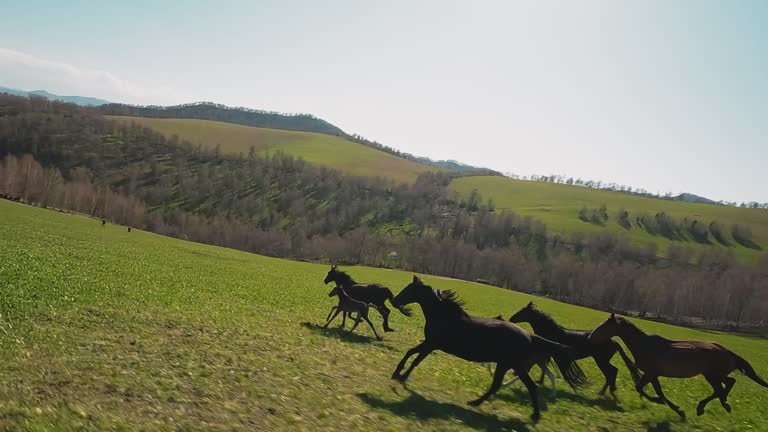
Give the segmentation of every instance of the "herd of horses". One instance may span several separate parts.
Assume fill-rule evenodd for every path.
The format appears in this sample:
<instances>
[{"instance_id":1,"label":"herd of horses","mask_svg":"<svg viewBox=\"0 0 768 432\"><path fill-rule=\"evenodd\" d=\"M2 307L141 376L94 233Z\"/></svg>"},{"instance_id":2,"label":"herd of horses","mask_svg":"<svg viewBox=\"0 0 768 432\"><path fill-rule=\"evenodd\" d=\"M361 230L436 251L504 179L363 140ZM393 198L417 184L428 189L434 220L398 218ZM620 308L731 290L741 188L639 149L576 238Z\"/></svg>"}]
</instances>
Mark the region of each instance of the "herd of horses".
<instances>
[{"instance_id":1,"label":"herd of horses","mask_svg":"<svg viewBox=\"0 0 768 432\"><path fill-rule=\"evenodd\" d=\"M566 382L574 389L583 387L588 381L577 361L589 357L593 359L606 379L599 393L615 392L618 369L609 362L618 353L629 371L638 393L652 402L667 405L684 419L686 414L665 396L659 382L658 377L685 378L703 375L713 388L713 394L698 402L697 414L702 415L708 403L718 398L725 411L732 412L727 398L736 380L728 375L736 370L768 389L768 383L759 377L747 361L716 342L690 341L677 341L645 333L629 320L614 314L592 331L569 330L561 326L550 316L538 309L532 302L506 320L502 317L482 318L469 315L463 308L463 303L453 291L433 289L416 276L396 297L390 289L380 284L360 284L333 265L323 283L336 283L329 296L338 296L339 303L332 308L324 327L328 326L341 312L343 328L347 316L356 321L352 331L363 319L371 327L377 339L381 339L368 315L369 309L374 309L382 315L384 332L394 331L389 324L390 309L385 305L386 300L406 316L411 316L410 304L419 304L425 318L424 341L407 351L393 373L391 378L404 383L416 367L432 352L441 351L472 362L495 364L491 385L487 391L469 404L477 407L504 386L519 380L527 387L533 410L533 421L540 419L537 384L531 379L530 370L534 364L543 368L539 384L549 375L554 387L554 376L547 366L554 362ZM626 353L614 337L621 338L634 358L634 362ZM515 323L529 323L534 331L532 335ZM504 375L512 369L516 379L504 383ZM657 396L648 395L643 388L651 383ZM408 359L416 356L404 372Z\"/></svg>"}]
</instances>

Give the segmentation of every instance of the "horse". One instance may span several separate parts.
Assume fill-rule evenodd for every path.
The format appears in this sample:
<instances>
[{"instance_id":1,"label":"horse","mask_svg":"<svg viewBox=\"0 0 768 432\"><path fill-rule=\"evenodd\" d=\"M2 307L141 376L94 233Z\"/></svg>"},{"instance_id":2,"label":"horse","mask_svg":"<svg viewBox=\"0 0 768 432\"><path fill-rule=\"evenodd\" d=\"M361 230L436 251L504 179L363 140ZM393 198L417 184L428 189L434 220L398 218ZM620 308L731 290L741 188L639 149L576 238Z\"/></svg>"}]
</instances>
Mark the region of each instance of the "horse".
<instances>
[{"instance_id":1,"label":"horse","mask_svg":"<svg viewBox=\"0 0 768 432\"><path fill-rule=\"evenodd\" d=\"M590 342L603 343L615 335L621 338L633 355L637 366L644 374L635 387L638 393L653 403L665 404L685 420L685 413L665 396L658 379L659 377L688 378L703 375L715 392L699 402L697 406L697 415L703 415L706 405L715 398L719 399L724 409L730 413L732 409L726 400L736 381L727 375L738 370L762 386L768 388L768 384L758 376L751 365L744 359L716 342L698 341L680 341L672 340L656 335L648 335L630 321L612 313L609 318L594 330L589 337ZM658 397L651 397L645 393L644 388L648 383L652 384Z\"/></svg>"},{"instance_id":2,"label":"horse","mask_svg":"<svg viewBox=\"0 0 768 432\"><path fill-rule=\"evenodd\" d=\"M375 308L383 317L383 327L385 332L391 332L396 331L389 326L389 321L390 309L386 307L385 303L388 299L391 303L394 295L390 289L380 284L364 284L358 283L349 275L345 272L338 270L336 265L333 264L324 281L326 285L332 281L344 288L347 294L354 299L368 303L373 304ZM404 316L411 316L411 312L408 308L402 307L396 307Z\"/></svg>"},{"instance_id":3,"label":"horse","mask_svg":"<svg viewBox=\"0 0 768 432\"><path fill-rule=\"evenodd\" d=\"M343 287L337 285L332 291L332 295L338 295L339 299L339 305L334 307L336 310L334 315L330 317L323 327L327 328L329 324L333 321L340 312L344 312L344 319L346 319L346 315L349 314L351 319L353 313L357 313L356 322L349 332L353 332L362 320L365 320L372 330L375 336L378 340L382 340L372 323L368 317L369 307L374 306L374 305L353 299L346 293Z\"/></svg>"},{"instance_id":4,"label":"horse","mask_svg":"<svg viewBox=\"0 0 768 432\"><path fill-rule=\"evenodd\" d=\"M504 376L511 368L520 378L528 390L533 408L532 418L535 422L541 417L536 383L530 378L529 369L539 360L552 355L566 382L574 388L582 386L586 381L583 371L570 357L570 348L535 335L531 335L519 326L509 322L470 316L463 308L463 304L454 292L437 290L423 283L416 275L413 281L396 296L392 304L397 307L413 303L420 304L426 320L424 329L425 341L407 351L393 373L391 378L404 383L417 365L436 349L471 362L496 363L496 367L490 388L479 398L467 403L472 406L480 405L495 393L502 385ZM404 374L400 374L408 359L418 354Z\"/></svg>"},{"instance_id":5,"label":"horse","mask_svg":"<svg viewBox=\"0 0 768 432\"><path fill-rule=\"evenodd\" d=\"M540 378L537 383L538 385L542 385L546 375L549 379L552 386L552 395L556 396L557 392L556 387L556 376L548 367L548 365L551 361L551 357L547 356L536 363L542 371ZM505 382L503 382L502 387L510 386L520 380L520 376L515 376L515 377ZM490 375L493 376L493 363L486 363L486 367ZM496 320L504 321L503 315L499 315L493 318Z\"/></svg>"},{"instance_id":6,"label":"horse","mask_svg":"<svg viewBox=\"0 0 768 432\"><path fill-rule=\"evenodd\" d=\"M619 353L627 367L633 380L636 384L640 378L637 368L618 343L610 339L600 343L590 343L588 339L591 331L573 330L562 327L549 315L538 309L533 302L529 303L509 318L510 322L517 323L526 322L530 324L536 334L548 339L571 347L574 351L576 360L585 358L592 357L605 377L605 382L598 394L602 395L609 387L612 394L616 392L616 381L618 369L610 363L615 353ZM543 382L544 376L543 372L538 384Z\"/></svg>"}]
</instances>

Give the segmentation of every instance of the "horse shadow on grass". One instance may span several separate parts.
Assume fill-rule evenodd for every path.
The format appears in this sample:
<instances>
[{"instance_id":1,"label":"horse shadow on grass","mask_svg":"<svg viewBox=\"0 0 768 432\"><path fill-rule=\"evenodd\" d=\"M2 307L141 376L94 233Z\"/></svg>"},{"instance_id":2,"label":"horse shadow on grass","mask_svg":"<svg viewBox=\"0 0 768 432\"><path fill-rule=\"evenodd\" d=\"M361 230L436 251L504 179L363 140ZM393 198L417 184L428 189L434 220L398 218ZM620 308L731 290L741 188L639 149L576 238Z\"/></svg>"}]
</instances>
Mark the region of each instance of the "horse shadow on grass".
<instances>
[{"instance_id":1,"label":"horse shadow on grass","mask_svg":"<svg viewBox=\"0 0 768 432\"><path fill-rule=\"evenodd\" d=\"M672 432L672 427L670 421L662 421L658 422L654 421L643 421L642 424L645 428L647 432Z\"/></svg>"},{"instance_id":2,"label":"horse shadow on grass","mask_svg":"<svg viewBox=\"0 0 768 432\"><path fill-rule=\"evenodd\" d=\"M503 419L491 414L487 414L450 403L430 400L411 390L406 388L409 393L408 397L402 400L394 401L388 401L367 393L361 393L357 395L362 401L372 408L386 410L400 417L416 419L422 421L433 419L454 419L471 428L490 432L501 431L530 431L529 425L521 419L511 418Z\"/></svg>"},{"instance_id":3,"label":"horse shadow on grass","mask_svg":"<svg viewBox=\"0 0 768 432\"><path fill-rule=\"evenodd\" d=\"M547 389L540 389L539 394L539 399L542 411L548 410L548 403L556 403L559 401L568 401L591 407L599 408L606 411L621 412L625 411L618 401L615 397L599 397L594 399L588 398L580 394L562 390L558 390L556 396L552 396ZM497 393L494 397L494 399L515 403L520 403L527 404L531 400L526 389L515 388L503 393Z\"/></svg>"},{"instance_id":4,"label":"horse shadow on grass","mask_svg":"<svg viewBox=\"0 0 768 432\"><path fill-rule=\"evenodd\" d=\"M398 351L397 349L391 346L381 343L375 339L374 335L367 336L350 332L349 330L338 327L330 327L326 328L316 323L306 322L302 322L301 326L323 336L330 337L341 340L345 342L356 344L371 344L376 347L391 351Z\"/></svg>"}]
</instances>

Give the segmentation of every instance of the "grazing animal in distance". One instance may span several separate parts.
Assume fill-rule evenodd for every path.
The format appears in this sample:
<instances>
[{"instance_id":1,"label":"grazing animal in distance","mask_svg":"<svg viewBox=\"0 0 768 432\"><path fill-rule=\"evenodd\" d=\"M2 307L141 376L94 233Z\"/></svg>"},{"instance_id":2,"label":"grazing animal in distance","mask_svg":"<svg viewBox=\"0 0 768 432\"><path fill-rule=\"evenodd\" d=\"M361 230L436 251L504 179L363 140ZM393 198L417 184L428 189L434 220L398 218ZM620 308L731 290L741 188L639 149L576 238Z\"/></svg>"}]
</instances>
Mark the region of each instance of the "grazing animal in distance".
<instances>
[{"instance_id":1,"label":"grazing animal in distance","mask_svg":"<svg viewBox=\"0 0 768 432\"><path fill-rule=\"evenodd\" d=\"M101 224L102 227L105 227L106 225L106 220L104 219L102 219Z\"/></svg>"},{"instance_id":2,"label":"grazing animal in distance","mask_svg":"<svg viewBox=\"0 0 768 432\"><path fill-rule=\"evenodd\" d=\"M545 376L548 377L552 385L552 394L554 397L557 393L556 386L556 375L549 369L548 365L551 361L551 356L546 356L537 362L536 363L542 372L537 384L542 386ZM515 377L503 383L501 387L506 387L511 385L520 380L520 376L515 376ZM489 373L492 377L494 372L492 363L486 363L486 367ZM503 315L499 315L493 318L496 320L504 321Z\"/></svg>"},{"instance_id":3,"label":"grazing animal in distance","mask_svg":"<svg viewBox=\"0 0 768 432\"><path fill-rule=\"evenodd\" d=\"M389 325L389 316L391 312L385 303L388 299L391 303L394 295L390 289L380 284L367 284L357 283L350 275L338 269L337 265L333 265L324 280L325 285L333 281L338 285L342 286L347 294L354 299L375 305L377 311L383 316L383 327L385 332L393 332L394 330ZM398 310L406 316L410 316L411 312L408 308L402 307L397 307Z\"/></svg>"},{"instance_id":4,"label":"grazing animal in distance","mask_svg":"<svg viewBox=\"0 0 768 432\"><path fill-rule=\"evenodd\" d=\"M605 383L599 392L602 396L609 387L612 394L616 391L616 381L618 369L609 362L618 351L629 371L632 378L635 383L640 379L637 368L618 343L609 339L599 343L590 343L589 338L591 331L573 330L562 327L549 315L538 309L532 301L510 317L509 321L515 323L528 322L536 334L553 341L572 347L575 360L592 357L605 378Z\"/></svg>"},{"instance_id":5,"label":"grazing animal in distance","mask_svg":"<svg viewBox=\"0 0 768 432\"><path fill-rule=\"evenodd\" d=\"M484 363L495 363L496 367L490 388L479 398L468 403L473 406L479 405L497 392L507 371L513 370L527 388L533 407L532 419L539 420L540 414L537 386L530 377L529 370L536 362L545 356L552 356L567 383L575 388L584 384L586 379L581 369L570 357L570 348L536 335L531 335L519 326L505 321L470 316L464 309L461 302L453 291L439 291L425 284L415 275L413 281L396 296L392 303L397 307L413 303L419 304L425 316L424 341L406 352L393 373L392 378L404 383L417 365L433 351L439 350L468 361ZM405 373L401 372L412 355L417 355Z\"/></svg>"},{"instance_id":6,"label":"grazing animal in distance","mask_svg":"<svg viewBox=\"0 0 768 432\"><path fill-rule=\"evenodd\" d=\"M633 354L637 366L644 374L637 384L636 389L640 395L655 403L667 405L681 417L685 419L685 413L665 396L658 379L659 377L686 378L703 375L714 390L713 394L700 401L697 406L697 415L703 415L707 404L717 398L725 410L730 413L732 408L726 400L736 381L729 374L737 370L762 386L768 388L768 383L758 376L751 365L744 359L716 342L696 341L675 341L660 336L645 333L634 324L625 318L611 314L609 318L594 330L589 337L590 342L602 343L614 336L621 338ZM653 397L645 393L644 388L648 383L652 384L658 397Z\"/></svg>"},{"instance_id":7,"label":"grazing animal in distance","mask_svg":"<svg viewBox=\"0 0 768 432\"><path fill-rule=\"evenodd\" d=\"M355 325L349 331L353 332L362 320L365 320L372 330L378 340L382 340L372 323L369 319L368 316L369 307L375 305L370 304L354 299L347 294L342 286L336 286L332 291L333 295L337 295L339 298L339 303L334 314L326 323L323 327L326 328L336 317L341 312L349 314L351 318L353 313L357 314Z\"/></svg>"}]
</instances>

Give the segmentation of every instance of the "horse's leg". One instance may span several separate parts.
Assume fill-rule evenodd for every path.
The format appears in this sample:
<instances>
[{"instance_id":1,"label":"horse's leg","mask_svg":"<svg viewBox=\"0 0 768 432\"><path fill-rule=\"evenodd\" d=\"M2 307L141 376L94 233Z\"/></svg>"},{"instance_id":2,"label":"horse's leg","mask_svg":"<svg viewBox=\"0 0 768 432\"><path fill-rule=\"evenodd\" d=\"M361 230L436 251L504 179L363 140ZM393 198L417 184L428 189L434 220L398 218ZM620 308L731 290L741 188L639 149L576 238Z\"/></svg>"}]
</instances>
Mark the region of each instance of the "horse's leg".
<instances>
[{"instance_id":1,"label":"horse's leg","mask_svg":"<svg viewBox=\"0 0 768 432\"><path fill-rule=\"evenodd\" d=\"M537 382L536 382L538 386L539 386L543 385L545 376L546 375L545 371L546 367L546 363L544 362L539 362L538 365L539 366L541 370L541 374Z\"/></svg>"},{"instance_id":2,"label":"horse's leg","mask_svg":"<svg viewBox=\"0 0 768 432\"><path fill-rule=\"evenodd\" d=\"M515 375L514 377L506 382L503 383L503 386L506 387L515 383L521 379L519 376Z\"/></svg>"},{"instance_id":3,"label":"horse's leg","mask_svg":"<svg viewBox=\"0 0 768 432\"><path fill-rule=\"evenodd\" d=\"M706 379L713 388L713 394L702 400L701 400L697 406L697 415L700 416L704 414L706 405L711 401L716 398L720 398L722 403L724 398L723 395L724 390L721 383L721 379L718 377L714 377L709 375L705 375Z\"/></svg>"},{"instance_id":4,"label":"horse's leg","mask_svg":"<svg viewBox=\"0 0 768 432\"><path fill-rule=\"evenodd\" d=\"M664 395L659 381L657 376L651 382L658 396L674 411L682 418L685 419L685 413L676 405L672 402Z\"/></svg>"},{"instance_id":5,"label":"horse's leg","mask_svg":"<svg viewBox=\"0 0 768 432\"><path fill-rule=\"evenodd\" d=\"M355 321L355 323L351 329L350 332L354 332L354 331L362 320L361 313L358 312ZM350 313L350 317L351 319L351 315Z\"/></svg>"},{"instance_id":6,"label":"horse's leg","mask_svg":"<svg viewBox=\"0 0 768 432\"><path fill-rule=\"evenodd\" d=\"M431 347L423 347L420 351L409 367L404 374L400 377L400 381L405 382L409 376L418 364L426 358L433 350Z\"/></svg>"},{"instance_id":7,"label":"horse's leg","mask_svg":"<svg viewBox=\"0 0 768 432\"><path fill-rule=\"evenodd\" d=\"M340 307L339 309L338 307L333 315L326 323L323 327L323 328L327 328L330 323L336 318L341 311Z\"/></svg>"},{"instance_id":8,"label":"horse's leg","mask_svg":"<svg viewBox=\"0 0 768 432\"><path fill-rule=\"evenodd\" d=\"M602 353L594 357L596 363L599 368L603 374L605 378L605 382L599 393L601 395L605 394L606 389L610 388L611 393L615 392L616 388L616 377L618 372L618 368L609 363L610 357L606 356L606 355Z\"/></svg>"},{"instance_id":9,"label":"horse's leg","mask_svg":"<svg viewBox=\"0 0 768 432\"><path fill-rule=\"evenodd\" d=\"M533 380L530 377L528 371L518 373L518 375L528 390L531 401L533 408L532 420L538 421L540 417L540 412L537 387Z\"/></svg>"},{"instance_id":10,"label":"horse's leg","mask_svg":"<svg viewBox=\"0 0 768 432\"><path fill-rule=\"evenodd\" d=\"M487 391L481 396L478 399L467 402L471 406L477 406L481 404L485 401L491 396L498 391L502 384L504 376L509 369L508 366L497 363L491 385Z\"/></svg>"},{"instance_id":11,"label":"horse's leg","mask_svg":"<svg viewBox=\"0 0 768 432\"><path fill-rule=\"evenodd\" d=\"M654 403L660 404L664 404L664 402L661 398L657 397L653 397L644 392L644 387L654 379L654 376L646 372L640 379L636 385L635 389L639 393L641 397L645 397L645 398Z\"/></svg>"},{"instance_id":12,"label":"horse's leg","mask_svg":"<svg viewBox=\"0 0 768 432\"><path fill-rule=\"evenodd\" d=\"M415 354L421 351L426 345L426 340L418 345L408 350L397 366L391 377L393 379L399 379L400 373L404 367L408 359Z\"/></svg>"},{"instance_id":13,"label":"horse's leg","mask_svg":"<svg viewBox=\"0 0 768 432\"><path fill-rule=\"evenodd\" d=\"M394 332L395 330L389 327L389 323L388 319L391 312L389 308L388 309L383 301L379 304L376 304L376 308L378 312L382 315L383 319L383 327L385 332Z\"/></svg>"},{"instance_id":14,"label":"horse's leg","mask_svg":"<svg viewBox=\"0 0 768 432\"><path fill-rule=\"evenodd\" d=\"M343 311L342 316L342 322L340 326L341 329L345 328L346 319L348 315L349 314L345 311Z\"/></svg>"},{"instance_id":15,"label":"horse's leg","mask_svg":"<svg viewBox=\"0 0 768 432\"><path fill-rule=\"evenodd\" d=\"M326 321L330 320L330 318L334 311L338 309L338 306L333 306L330 311L326 319Z\"/></svg>"},{"instance_id":16,"label":"horse's leg","mask_svg":"<svg viewBox=\"0 0 768 432\"><path fill-rule=\"evenodd\" d=\"M374 326L367 316L367 313L366 315L362 315L364 320L366 321L372 330L377 340L382 340L381 336L378 335Z\"/></svg>"},{"instance_id":17,"label":"horse's leg","mask_svg":"<svg viewBox=\"0 0 768 432\"><path fill-rule=\"evenodd\" d=\"M551 382L552 388L552 396L556 396L557 392L556 385L556 378L554 373L549 369L547 365L547 361L544 361L542 365L543 367L542 371L548 376Z\"/></svg>"},{"instance_id":18,"label":"horse's leg","mask_svg":"<svg viewBox=\"0 0 768 432\"><path fill-rule=\"evenodd\" d=\"M736 381L733 377L726 376L721 380L724 386L723 392L720 398L721 404L725 410L729 413L731 412L731 406L727 403L727 398L734 385Z\"/></svg>"}]
</instances>

